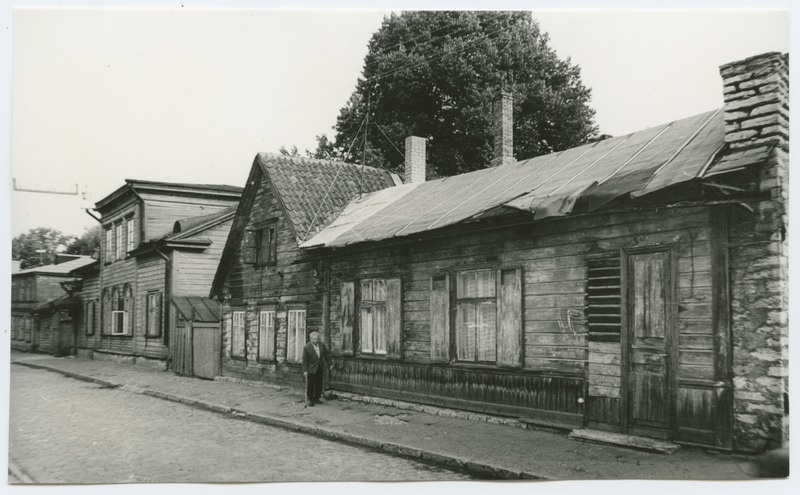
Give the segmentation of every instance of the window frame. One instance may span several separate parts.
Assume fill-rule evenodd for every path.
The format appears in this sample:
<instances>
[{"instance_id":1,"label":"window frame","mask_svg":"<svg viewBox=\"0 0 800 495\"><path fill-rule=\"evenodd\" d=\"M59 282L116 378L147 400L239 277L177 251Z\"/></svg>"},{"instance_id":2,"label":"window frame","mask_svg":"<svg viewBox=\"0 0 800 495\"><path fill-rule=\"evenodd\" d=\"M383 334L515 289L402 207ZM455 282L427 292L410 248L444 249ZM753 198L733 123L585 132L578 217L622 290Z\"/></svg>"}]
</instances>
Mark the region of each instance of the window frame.
<instances>
[{"instance_id":1,"label":"window frame","mask_svg":"<svg viewBox=\"0 0 800 495\"><path fill-rule=\"evenodd\" d=\"M145 295L145 338L161 338L163 331L163 298L160 291L156 290L150 290ZM151 324L151 308L153 296L157 296L155 302L158 316L153 323L155 324L156 330L154 333Z\"/></svg>"},{"instance_id":2,"label":"window frame","mask_svg":"<svg viewBox=\"0 0 800 495\"><path fill-rule=\"evenodd\" d=\"M247 347L246 344L246 325L247 327L246 309L243 308L239 309L231 309L230 340L230 355L232 359L246 360ZM235 339L237 326L237 316L241 315L241 354L236 353L237 348L235 346L237 339Z\"/></svg>"},{"instance_id":3,"label":"window frame","mask_svg":"<svg viewBox=\"0 0 800 495\"><path fill-rule=\"evenodd\" d=\"M258 343L257 360L272 362L276 361L277 347L277 312L274 307L262 307L258 309L258 328L257 337ZM269 349L269 346L264 348L264 342L262 342L262 331L265 331L266 337L265 341L271 340L271 347L272 352L267 355L262 354L262 348ZM271 315L271 339L270 338L270 326L266 323L270 322L268 317L262 326L262 318L266 315Z\"/></svg>"},{"instance_id":4,"label":"window frame","mask_svg":"<svg viewBox=\"0 0 800 495\"><path fill-rule=\"evenodd\" d=\"M370 277L357 280L358 288L356 303L356 323L358 330L358 336L357 355L379 358L386 358L388 353L387 348L388 337L387 304L388 297L387 292L386 283L389 278ZM365 350L364 346L365 340L364 309L369 310L370 314L370 348ZM379 340L375 325L379 312L375 309L381 309L383 315L382 324L382 334L383 350L377 350ZM383 299L375 299L376 288L379 281L383 286ZM365 299L363 287L365 282L371 284L370 293L370 299Z\"/></svg>"},{"instance_id":5,"label":"window frame","mask_svg":"<svg viewBox=\"0 0 800 495\"><path fill-rule=\"evenodd\" d=\"M498 289L498 275L502 270L500 267L492 267L484 267L454 270L452 289L454 293L453 297L454 303L453 334L453 362L462 363L497 366L497 333L499 320L498 301L499 290ZM460 356L458 352L459 346L459 316L462 305L474 305L476 310L476 319L478 315L477 310L480 305L491 302L494 309L494 341L495 345L494 354L494 360L480 360L481 350L479 343L478 328L476 327L474 339L475 353L475 359L466 359ZM492 282L493 296L459 297L459 275L466 273L475 273L478 272L487 272L491 274L492 278Z\"/></svg>"},{"instance_id":6,"label":"window frame","mask_svg":"<svg viewBox=\"0 0 800 495\"><path fill-rule=\"evenodd\" d=\"M118 221L114 223L115 243L115 257L117 260L121 260L125 258L126 254L125 249L125 234L124 223L122 220L118 220Z\"/></svg>"},{"instance_id":7,"label":"window frame","mask_svg":"<svg viewBox=\"0 0 800 495\"><path fill-rule=\"evenodd\" d=\"M126 243L125 252L127 253L134 250L136 248L135 239L136 241L135 229L136 225L135 222L135 218L133 214L127 215L124 220L125 230L125 237Z\"/></svg>"},{"instance_id":8,"label":"window frame","mask_svg":"<svg viewBox=\"0 0 800 495\"><path fill-rule=\"evenodd\" d=\"M277 262L277 218L267 222L264 227L254 231L256 238L256 249L255 264L261 266L274 266Z\"/></svg>"},{"instance_id":9,"label":"window frame","mask_svg":"<svg viewBox=\"0 0 800 495\"><path fill-rule=\"evenodd\" d=\"M307 310L305 306L297 306L295 307L288 307L286 311L286 362L289 363L300 364L302 361L302 350L307 342L308 327L307 316ZM302 342L298 348L297 341L298 329L295 324L295 328L291 328L292 313L296 315L301 314L303 315L303 321ZM294 348L298 355L290 357L290 337L293 332L294 334ZM295 323L297 320L295 316Z\"/></svg>"},{"instance_id":10,"label":"window frame","mask_svg":"<svg viewBox=\"0 0 800 495\"><path fill-rule=\"evenodd\" d=\"M104 226L104 233L105 237L104 242L104 251L105 255L104 264L112 263L115 259L115 252L113 244L114 239L113 230L113 224L109 224Z\"/></svg>"}]
</instances>

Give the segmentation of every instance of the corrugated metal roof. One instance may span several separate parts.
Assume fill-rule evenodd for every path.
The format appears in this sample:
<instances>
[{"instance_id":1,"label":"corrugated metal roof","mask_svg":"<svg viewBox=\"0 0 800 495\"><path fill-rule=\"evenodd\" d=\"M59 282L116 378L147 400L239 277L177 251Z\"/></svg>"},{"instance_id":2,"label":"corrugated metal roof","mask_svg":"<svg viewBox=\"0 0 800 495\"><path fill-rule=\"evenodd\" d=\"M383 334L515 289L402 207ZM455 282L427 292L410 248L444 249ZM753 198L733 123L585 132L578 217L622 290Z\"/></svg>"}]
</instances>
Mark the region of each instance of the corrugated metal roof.
<instances>
[{"instance_id":1,"label":"corrugated metal roof","mask_svg":"<svg viewBox=\"0 0 800 495\"><path fill-rule=\"evenodd\" d=\"M220 321L220 316L221 312L219 303L209 298L204 297L186 296L172 296L172 302L179 314L178 316L184 319L197 322L208 322L212 323Z\"/></svg>"},{"instance_id":2,"label":"corrugated metal roof","mask_svg":"<svg viewBox=\"0 0 800 495\"><path fill-rule=\"evenodd\" d=\"M90 256L81 256L80 258L58 264L45 265L22 270L11 275L15 276L33 273L52 274L66 275L73 270L86 266L96 261L95 259Z\"/></svg>"},{"instance_id":3,"label":"corrugated metal roof","mask_svg":"<svg viewBox=\"0 0 800 495\"><path fill-rule=\"evenodd\" d=\"M716 110L645 130L510 164L423 183L398 195L382 191L360 202L351 204L332 225L304 243L302 247L328 246L333 247L410 235L444 227L475 217L496 207L503 206L533 213L536 219L569 214L579 198L588 202L590 209L595 209L621 195L639 196L716 171L710 165L724 145L724 126L723 111ZM728 168L762 158L758 153L751 153L723 166Z\"/></svg>"}]
</instances>

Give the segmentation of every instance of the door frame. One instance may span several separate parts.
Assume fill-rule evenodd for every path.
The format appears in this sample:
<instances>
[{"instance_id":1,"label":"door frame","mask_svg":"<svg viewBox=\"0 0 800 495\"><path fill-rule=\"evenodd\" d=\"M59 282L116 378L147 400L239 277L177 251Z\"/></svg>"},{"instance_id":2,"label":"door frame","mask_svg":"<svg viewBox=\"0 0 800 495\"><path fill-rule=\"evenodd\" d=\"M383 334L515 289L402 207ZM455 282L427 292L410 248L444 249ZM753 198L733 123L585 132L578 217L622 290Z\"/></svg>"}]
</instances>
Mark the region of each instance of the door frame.
<instances>
[{"instance_id":1,"label":"door frame","mask_svg":"<svg viewBox=\"0 0 800 495\"><path fill-rule=\"evenodd\" d=\"M666 252L669 265L667 272L670 276L668 298L666 302L668 319L666 327L665 338L667 384L668 390L666 395L669 401L668 408L669 419L667 429L670 440L676 437L677 429L677 399L678 331L677 326L678 318L677 287L678 265L677 244L670 243L635 247L623 247L620 252L621 318L620 352L621 366L620 423L623 433L631 433L631 428L629 420L629 405L631 360L629 317L629 292L630 288L628 283L629 259L632 255Z\"/></svg>"}]
</instances>

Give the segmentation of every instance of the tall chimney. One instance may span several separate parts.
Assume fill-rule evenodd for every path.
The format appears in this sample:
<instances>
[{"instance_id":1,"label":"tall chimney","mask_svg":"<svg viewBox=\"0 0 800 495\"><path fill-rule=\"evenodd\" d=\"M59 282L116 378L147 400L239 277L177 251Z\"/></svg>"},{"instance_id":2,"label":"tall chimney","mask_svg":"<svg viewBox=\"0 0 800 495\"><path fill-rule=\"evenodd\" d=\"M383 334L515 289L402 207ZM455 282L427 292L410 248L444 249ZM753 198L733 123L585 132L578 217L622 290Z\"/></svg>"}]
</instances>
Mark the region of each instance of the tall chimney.
<instances>
[{"instance_id":1,"label":"tall chimney","mask_svg":"<svg viewBox=\"0 0 800 495\"><path fill-rule=\"evenodd\" d=\"M513 97L511 93L506 91L501 91L497 98L492 102L493 122L494 152L494 156L491 162L491 166L497 166L515 163L513 152Z\"/></svg>"},{"instance_id":2,"label":"tall chimney","mask_svg":"<svg viewBox=\"0 0 800 495\"><path fill-rule=\"evenodd\" d=\"M426 178L426 139L421 137L410 136L405 139L405 165L404 184L425 182Z\"/></svg>"},{"instance_id":3,"label":"tall chimney","mask_svg":"<svg viewBox=\"0 0 800 495\"><path fill-rule=\"evenodd\" d=\"M788 72L788 54L770 52L720 66L724 87L725 142L732 148L751 148L773 142L788 153L788 121L789 117L788 98L789 89Z\"/></svg>"}]
</instances>

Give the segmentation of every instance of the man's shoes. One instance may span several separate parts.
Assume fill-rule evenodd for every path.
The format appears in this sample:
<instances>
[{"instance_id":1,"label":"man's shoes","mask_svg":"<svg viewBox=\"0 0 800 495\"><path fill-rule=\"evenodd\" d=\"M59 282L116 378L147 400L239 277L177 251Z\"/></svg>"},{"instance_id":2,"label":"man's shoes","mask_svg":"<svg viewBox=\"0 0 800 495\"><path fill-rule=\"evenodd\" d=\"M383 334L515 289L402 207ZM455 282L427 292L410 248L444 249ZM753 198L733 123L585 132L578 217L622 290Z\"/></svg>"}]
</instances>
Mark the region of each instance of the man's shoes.
<instances>
[{"instance_id":1,"label":"man's shoes","mask_svg":"<svg viewBox=\"0 0 800 495\"><path fill-rule=\"evenodd\" d=\"M307 406L312 407L316 404L315 403L314 401L309 401L307 404Z\"/></svg>"},{"instance_id":2,"label":"man's shoes","mask_svg":"<svg viewBox=\"0 0 800 495\"><path fill-rule=\"evenodd\" d=\"M318 405L319 404L323 404L325 401L325 399L321 398L316 401Z\"/></svg>"}]
</instances>

